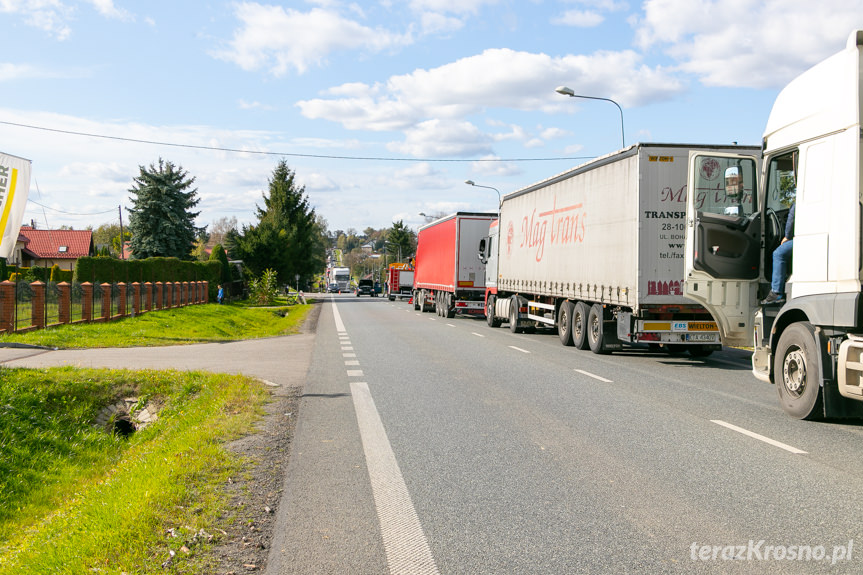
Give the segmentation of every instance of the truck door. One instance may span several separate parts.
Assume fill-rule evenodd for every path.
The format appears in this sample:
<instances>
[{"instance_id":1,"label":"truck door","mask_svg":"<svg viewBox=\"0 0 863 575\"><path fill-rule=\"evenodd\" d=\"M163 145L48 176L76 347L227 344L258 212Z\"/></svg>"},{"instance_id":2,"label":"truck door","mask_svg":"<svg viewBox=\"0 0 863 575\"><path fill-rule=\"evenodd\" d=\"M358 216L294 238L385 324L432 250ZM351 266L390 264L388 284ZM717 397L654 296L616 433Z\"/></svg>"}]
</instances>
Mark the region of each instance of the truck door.
<instances>
[{"instance_id":1,"label":"truck door","mask_svg":"<svg viewBox=\"0 0 863 575\"><path fill-rule=\"evenodd\" d=\"M757 202L757 178L760 167L760 158L755 157L704 151L690 151L687 204L685 268L684 294L710 311L717 323L723 343L732 346L752 346L754 312L758 303L757 296L758 283L761 275L761 216Z\"/></svg>"}]
</instances>

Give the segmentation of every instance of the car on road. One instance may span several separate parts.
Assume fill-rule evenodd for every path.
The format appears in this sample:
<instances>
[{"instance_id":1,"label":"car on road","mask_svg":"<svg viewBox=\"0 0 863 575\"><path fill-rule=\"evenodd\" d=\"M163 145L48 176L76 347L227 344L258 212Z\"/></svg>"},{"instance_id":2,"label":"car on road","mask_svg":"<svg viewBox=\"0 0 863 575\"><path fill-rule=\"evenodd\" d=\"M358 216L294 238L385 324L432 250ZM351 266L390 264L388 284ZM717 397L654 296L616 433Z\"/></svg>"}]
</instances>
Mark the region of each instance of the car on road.
<instances>
[{"instance_id":1,"label":"car on road","mask_svg":"<svg viewBox=\"0 0 863 575\"><path fill-rule=\"evenodd\" d=\"M372 297L376 296L375 295L374 290L374 284L372 280L368 279L360 279L355 291L358 298L361 295L368 295Z\"/></svg>"},{"instance_id":2,"label":"car on road","mask_svg":"<svg viewBox=\"0 0 863 575\"><path fill-rule=\"evenodd\" d=\"M328 285L327 292L330 293L337 293L339 292L339 288L337 283L331 283Z\"/></svg>"}]
</instances>

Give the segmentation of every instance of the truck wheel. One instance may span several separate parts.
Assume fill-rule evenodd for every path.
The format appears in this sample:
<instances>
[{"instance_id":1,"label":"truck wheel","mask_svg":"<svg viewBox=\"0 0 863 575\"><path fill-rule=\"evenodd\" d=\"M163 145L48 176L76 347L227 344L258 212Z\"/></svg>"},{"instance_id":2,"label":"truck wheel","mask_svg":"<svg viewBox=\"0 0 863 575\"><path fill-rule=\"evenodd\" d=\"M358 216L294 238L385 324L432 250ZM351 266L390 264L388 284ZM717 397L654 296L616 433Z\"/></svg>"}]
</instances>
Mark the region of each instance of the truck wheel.
<instances>
[{"instance_id":1,"label":"truck wheel","mask_svg":"<svg viewBox=\"0 0 863 575\"><path fill-rule=\"evenodd\" d=\"M494 309L495 311L495 296L489 294L486 306L486 318L488 326L493 328L497 328L501 326L501 321L495 318Z\"/></svg>"},{"instance_id":2,"label":"truck wheel","mask_svg":"<svg viewBox=\"0 0 863 575\"><path fill-rule=\"evenodd\" d=\"M518 311L520 302L520 298L517 296L513 296L510 298L509 315L509 323L510 329L512 333L521 333L522 329L518 326Z\"/></svg>"},{"instance_id":3,"label":"truck wheel","mask_svg":"<svg viewBox=\"0 0 863 575\"><path fill-rule=\"evenodd\" d=\"M589 345L592 352L596 354L607 354L608 350L605 349L604 342L604 311L601 304L594 304L590 309L587 322L588 326L587 333Z\"/></svg>"},{"instance_id":4,"label":"truck wheel","mask_svg":"<svg viewBox=\"0 0 863 575\"><path fill-rule=\"evenodd\" d=\"M589 306L585 303L580 301L575 304L572 316L572 329L573 345L580 350L584 350L588 348L589 344L587 336L587 319L589 315Z\"/></svg>"},{"instance_id":5,"label":"truck wheel","mask_svg":"<svg viewBox=\"0 0 863 575\"><path fill-rule=\"evenodd\" d=\"M821 367L814 327L806 321L789 326L780 338L774 358L774 376L781 406L788 415L797 419L815 420L823 417L821 381Z\"/></svg>"},{"instance_id":6,"label":"truck wheel","mask_svg":"<svg viewBox=\"0 0 863 575\"><path fill-rule=\"evenodd\" d=\"M395 300L395 297L391 295L388 295L388 300L392 302L393 301Z\"/></svg>"},{"instance_id":7,"label":"truck wheel","mask_svg":"<svg viewBox=\"0 0 863 575\"><path fill-rule=\"evenodd\" d=\"M419 311L421 309L419 299L419 292L413 292L412 298L413 302L413 306L415 311Z\"/></svg>"},{"instance_id":8,"label":"truck wheel","mask_svg":"<svg viewBox=\"0 0 863 575\"><path fill-rule=\"evenodd\" d=\"M452 294L447 294L446 298L446 302L445 317L451 319L455 317L456 313Z\"/></svg>"},{"instance_id":9,"label":"truck wheel","mask_svg":"<svg viewBox=\"0 0 863 575\"><path fill-rule=\"evenodd\" d=\"M571 301L567 300L561 304L558 314L558 333L561 343L565 346L573 346L573 320L574 305Z\"/></svg>"}]
</instances>

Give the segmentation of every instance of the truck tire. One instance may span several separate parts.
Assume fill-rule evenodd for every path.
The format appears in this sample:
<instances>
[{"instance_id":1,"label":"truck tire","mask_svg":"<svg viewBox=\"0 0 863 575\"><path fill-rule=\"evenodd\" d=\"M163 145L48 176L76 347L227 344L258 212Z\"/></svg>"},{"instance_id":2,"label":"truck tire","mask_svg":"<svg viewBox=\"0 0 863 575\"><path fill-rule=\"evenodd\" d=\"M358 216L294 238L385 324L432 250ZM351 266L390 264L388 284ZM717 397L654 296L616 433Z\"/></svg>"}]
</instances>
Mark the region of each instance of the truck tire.
<instances>
[{"instance_id":1,"label":"truck tire","mask_svg":"<svg viewBox=\"0 0 863 575\"><path fill-rule=\"evenodd\" d=\"M518 324L518 310L520 306L520 298L517 296L513 296L510 298L509 313L509 321L510 331L513 333L521 333L522 331Z\"/></svg>"},{"instance_id":2,"label":"truck tire","mask_svg":"<svg viewBox=\"0 0 863 575\"><path fill-rule=\"evenodd\" d=\"M415 311L419 311L421 309L419 297L419 292L413 292L412 301L413 299L413 306Z\"/></svg>"},{"instance_id":3,"label":"truck tire","mask_svg":"<svg viewBox=\"0 0 863 575\"><path fill-rule=\"evenodd\" d=\"M561 343L565 346L573 346L573 314L575 306L571 301L567 300L561 304L558 313L557 324L558 333Z\"/></svg>"},{"instance_id":4,"label":"truck tire","mask_svg":"<svg viewBox=\"0 0 863 575\"><path fill-rule=\"evenodd\" d=\"M587 337L591 351L596 354L607 354L608 352L604 344L604 311L602 305L597 303L591 306L588 317L588 322Z\"/></svg>"},{"instance_id":5,"label":"truck tire","mask_svg":"<svg viewBox=\"0 0 863 575\"><path fill-rule=\"evenodd\" d=\"M501 321L495 318L495 296L489 295L487 300L486 307L486 318L488 326L493 328L497 328L501 326Z\"/></svg>"},{"instance_id":6,"label":"truck tire","mask_svg":"<svg viewBox=\"0 0 863 575\"><path fill-rule=\"evenodd\" d=\"M589 344L587 336L587 321L589 314L589 306L585 303L580 301L575 304L572 317L572 327L573 345L580 350L584 350L588 348Z\"/></svg>"},{"instance_id":7,"label":"truck tire","mask_svg":"<svg viewBox=\"0 0 863 575\"><path fill-rule=\"evenodd\" d=\"M774 358L774 380L776 384L781 407L789 415L797 419L814 420L823 418L822 377L820 359L817 346L817 338L813 326L807 322L801 322L789 326L780 337Z\"/></svg>"},{"instance_id":8,"label":"truck tire","mask_svg":"<svg viewBox=\"0 0 863 575\"><path fill-rule=\"evenodd\" d=\"M395 300L395 296L391 295L388 295L388 300L392 302L393 301Z\"/></svg>"},{"instance_id":9,"label":"truck tire","mask_svg":"<svg viewBox=\"0 0 863 575\"><path fill-rule=\"evenodd\" d=\"M455 307L452 294L447 294L446 299L446 304L445 317L450 319L454 318L456 314Z\"/></svg>"}]
</instances>

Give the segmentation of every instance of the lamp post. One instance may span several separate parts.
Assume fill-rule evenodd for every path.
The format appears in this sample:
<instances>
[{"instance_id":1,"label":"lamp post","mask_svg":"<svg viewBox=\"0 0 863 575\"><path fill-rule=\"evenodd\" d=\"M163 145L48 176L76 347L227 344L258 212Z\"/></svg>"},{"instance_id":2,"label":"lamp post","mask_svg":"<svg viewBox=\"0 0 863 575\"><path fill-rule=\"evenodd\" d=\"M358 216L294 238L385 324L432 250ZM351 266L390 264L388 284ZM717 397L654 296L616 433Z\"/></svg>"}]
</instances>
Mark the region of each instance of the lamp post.
<instances>
[{"instance_id":1,"label":"lamp post","mask_svg":"<svg viewBox=\"0 0 863 575\"><path fill-rule=\"evenodd\" d=\"M471 186L484 188L493 190L497 193L498 197L498 208L499 210L502 202L500 191L493 187L489 186L481 185L477 184L473 181L468 179L464 183Z\"/></svg>"},{"instance_id":2,"label":"lamp post","mask_svg":"<svg viewBox=\"0 0 863 575\"><path fill-rule=\"evenodd\" d=\"M571 97L605 101L613 103L619 109L621 124L621 129L622 147L625 147L624 124L623 112L621 106L615 101L608 98L589 96L579 95L575 94L573 90L565 86L560 86L555 89L557 93Z\"/></svg>"}]
</instances>

